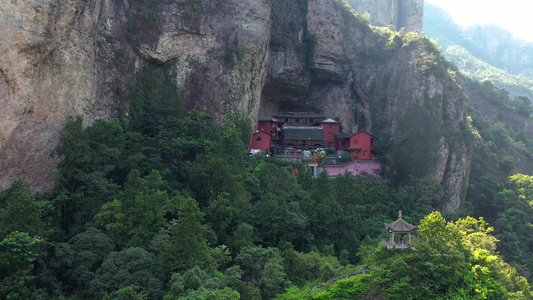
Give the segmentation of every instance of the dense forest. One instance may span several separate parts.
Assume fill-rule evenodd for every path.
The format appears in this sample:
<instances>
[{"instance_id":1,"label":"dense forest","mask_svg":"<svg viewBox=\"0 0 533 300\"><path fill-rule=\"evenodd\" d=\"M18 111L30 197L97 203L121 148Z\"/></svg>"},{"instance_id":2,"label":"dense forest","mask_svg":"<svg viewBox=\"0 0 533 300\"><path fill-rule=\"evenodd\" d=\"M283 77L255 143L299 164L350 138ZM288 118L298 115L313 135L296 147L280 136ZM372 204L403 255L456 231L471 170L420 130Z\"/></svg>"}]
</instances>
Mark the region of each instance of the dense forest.
<instances>
[{"instance_id":1,"label":"dense forest","mask_svg":"<svg viewBox=\"0 0 533 300\"><path fill-rule=\"evenodd\" d=\"M533 299L529 283L533 278L533 241L532 224L533 176L514 174L519 159L530 160L532 141L522 132L516 132L498 119L487 117L470 106L468 121L465 125L473 151L470 182L461 211L453 215L436 211L442 199L443 188L431 178L414 176L400 182L346 174L330 180L324 172L314 179L305 165L288 163L264 156L246 156L251 133L250 118L235 110L223 125L216 123L213 117L199 110L184 112L185 102L171 80L169 64L154 64L138 75L137 82L128 92L129 110L112 121L96 120L91 126L83 127L81 117L67 120L60 145L51 155L61 159L55 178L59 181L56 189L48 194L35 194L21 181L14 182L10 188L0 193L0 298L11 299L384 299ZM383 224L395 221L401 209L407 222L418 226L411 250L388 250L382 242L390 237ZM479 83L458 75L457 79L465 88L509 108L508 117L525 112L514 108L508 94L489 83ZM381 153L392 151L382 146Z\"/></svg>"}]
</instances>

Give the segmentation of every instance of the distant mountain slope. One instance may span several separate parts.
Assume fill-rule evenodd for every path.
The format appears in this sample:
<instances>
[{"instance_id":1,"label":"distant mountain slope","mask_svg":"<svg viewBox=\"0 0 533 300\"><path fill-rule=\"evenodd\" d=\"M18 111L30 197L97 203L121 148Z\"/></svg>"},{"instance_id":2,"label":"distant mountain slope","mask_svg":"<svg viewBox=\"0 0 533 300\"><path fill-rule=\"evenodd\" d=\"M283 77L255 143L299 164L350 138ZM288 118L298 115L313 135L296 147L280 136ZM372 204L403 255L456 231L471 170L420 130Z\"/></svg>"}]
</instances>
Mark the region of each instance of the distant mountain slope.
<instances>
[{"instance_id":1,"label":"distant mountain slope","mask_svg":"<svg viewBox=\"0 0 533 300\"><path fill-rule=\"evenodd\" d=\"M533 99L533 45L524 41L516 39L507 31L494 25L477 25L472 27L464 28L456 24L446 12L434 5L426 3L424 11L424 31L429 38L436 40L444 56L450 61L456 64L464 74L480 81L491 80L497 87L509 90L511 98L521 95Z\"/></svg>"}]
</instances>

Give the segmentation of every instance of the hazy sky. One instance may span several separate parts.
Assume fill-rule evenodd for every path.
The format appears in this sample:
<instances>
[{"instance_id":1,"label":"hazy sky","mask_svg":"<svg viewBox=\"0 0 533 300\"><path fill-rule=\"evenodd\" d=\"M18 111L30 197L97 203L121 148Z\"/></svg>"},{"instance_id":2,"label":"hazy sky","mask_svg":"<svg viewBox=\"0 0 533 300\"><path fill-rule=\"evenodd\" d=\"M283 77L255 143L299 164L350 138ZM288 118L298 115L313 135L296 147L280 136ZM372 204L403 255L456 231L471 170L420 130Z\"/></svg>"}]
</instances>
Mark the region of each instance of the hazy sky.
<instances>
[{"instance_id":1,"label":"hazy sky","mask_svg":"<svg viewBox=\"0 0 533 300\"><path fill-rule=\"evenodd\" d=\"M425 0L425 1L436 5L447 11L451 15L455 22L461 25L467 25L493 23L511 32L518 37L533 42L533 0Z\"/></svg>"}]
</instances>

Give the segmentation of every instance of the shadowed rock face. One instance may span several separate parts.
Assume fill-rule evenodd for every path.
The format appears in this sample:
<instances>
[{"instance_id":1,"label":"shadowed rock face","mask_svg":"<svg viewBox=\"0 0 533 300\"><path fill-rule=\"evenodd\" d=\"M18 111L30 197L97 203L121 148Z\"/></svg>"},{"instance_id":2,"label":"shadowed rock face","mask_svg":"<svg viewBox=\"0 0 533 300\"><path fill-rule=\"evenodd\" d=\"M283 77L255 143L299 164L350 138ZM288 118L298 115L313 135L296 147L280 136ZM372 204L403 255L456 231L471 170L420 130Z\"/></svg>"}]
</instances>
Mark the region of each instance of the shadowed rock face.
<instances>
[{"instance_id":1,"label":"shadowed rock face","mask_svg":"<svg viewBox=\"0 0 533 300\"><path fill-rule=\"evenodd\" d=\"M95 118L112 118L117 107L125 107L125 90L135 82L135 74L152 61L165 62L174 66L171 74L186 101L186 109L198 109L212 114L221 122L228 112L236 108L247 113L255 123L258 116L269 116L281 109L315 111L340 120L346 132L364 128L386 141L391 141L385 149L413 144L412 135L404 124L414 110L430 115L434 125L429 128L421 123L407 128L420 128L415 136L431 135L436 142L421 151L434 153L430 158L413 155L413 163L421 165L420 176L431 175L445 187L446 195L442 205L452 211L458 208L469 162L469 150L461 138L452 140L443 131L460 134L459 123L465 119L464 96L451 77L424 60L437 55L428 43L403 41L400 37L395 46L387 45L390 37L377 34L336 0L229 0L225 1L205 0L162 1L149 4L141 0L107 1L66 0L59 7L55 1L12 1L0 3L0 20L5 29L0 34L0 81L0 188L6 188L15 178L26 177L29 184L37 190L48 190L54 185L54 179L46 176L54 171L57 162L48 156L57 145L65 119L70 116L83 115L85 124L90 124ZM392 152L386 154L389 175L399 177L411 171L396 163L398 155Z\"/></svg>"}]
</instances>

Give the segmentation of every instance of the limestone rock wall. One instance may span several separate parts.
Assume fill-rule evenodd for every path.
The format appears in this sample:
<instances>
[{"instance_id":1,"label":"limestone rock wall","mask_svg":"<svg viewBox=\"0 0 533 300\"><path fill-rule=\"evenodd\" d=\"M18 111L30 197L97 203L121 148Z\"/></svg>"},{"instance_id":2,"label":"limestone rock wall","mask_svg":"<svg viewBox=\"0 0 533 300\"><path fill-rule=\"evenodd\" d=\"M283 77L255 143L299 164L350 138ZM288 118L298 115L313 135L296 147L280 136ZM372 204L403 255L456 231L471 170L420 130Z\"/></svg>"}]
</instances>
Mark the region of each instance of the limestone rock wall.
<instances>
[{"instance_id":1,"label":"limestone rock wall","mask_svg":"<svg viewBox=\"0 0 533 300\"><path fill-rule=\"evenodd\" d=\"M94 43L95 35L95 25L104 5L102 1L65 0L60 3L52 0L36 0L24 1L10 0L0 2L0 22L2 29L0 33L0 117L0 167L1 173L0 188L6 188L14 178L25 177L29 184L39 189L49 188L51 183L46 176L54 171L55 162L48 156L57 143L62 125L67 116L78 114L86 115L88 120L109 115L115 105L108 99L99 99L99 95L97 59L98 53Z\"/></svg>"},{"instance_id":2,"label":"limestone rock wall","mask_svg":"<svg viewBox=\"0 0 533 300\"><path fill-rule=\"evenodd\" d=\"M69 116L82 115L87 125L97 118L112 118L119 107L127 109L126 90L135 82L136 74L151 62L165 62L172 67L172 75L181 93L186 99L186 108L201 110L213 114L220 123L231 109L243 110L255 121L258 117L271 115L280 109L316 111L341 120L345 132L365 129L374 133L383 141L392 141L383 149L394 149L403 142L412 144L409 135L413 128L405 128L404 121L412 110L420 108L423 113L431 117L435 126L430 128L420 123L420 134L436 135L435 145L422 150L435 155L428 158L413 156L413 161L422 165L420 175L429 175L441 182L447 193L442 206L454 211L459 207L461 191L465 188L469 157L468 149L461 139L453 139L443 131L459 134L459 125L465 116L464 100L460 89L451 77L425 63L434 53L423 45L404 43L401 38L395 47L386 46L390 39L372 31L365 21L356 17L338 0L185 0L163 1L121 0L67 0L60 2L49 0L31 1L9 0L0 3L0 21L4 29L0 34L0 132L0 189L6 188L14 179L25 177L28 183L37 190L49 190L54 184L53 174L57 161L50 158L50 154L57 145L65 121ZM388 165L386 177L409 172L392 151L384 154ZM389 0L377 1L386 6Z\"/></svg>"},{"instance_id":3,"label":"limestone rock wall","mask_svg":"<svg viewBox=\"0 0 533 300\"><path fill-rule=\"evenodd\" d=\"M266 0L192 1L157 2L147 5L145 1L125 0L97 0L93 1L69 0L59 2L54 0L9 0L0 2L0 23L3 29L0 33L0 188L5 189L14 179L23 178L36 190L49 190L55 183L53 174L57 161L49 156L57 144L65 121L69 116L82 115L87 126L95 119L113 117L118 107L125 106L126 90L133 84L137 72L153 61L172 61L176 66L175 79L183 95L188 99L187 107L205 110L223 121L225 113L234 108L256 115L266 70L269 33L270 8Z\"/></svg>"}]
</instances>

